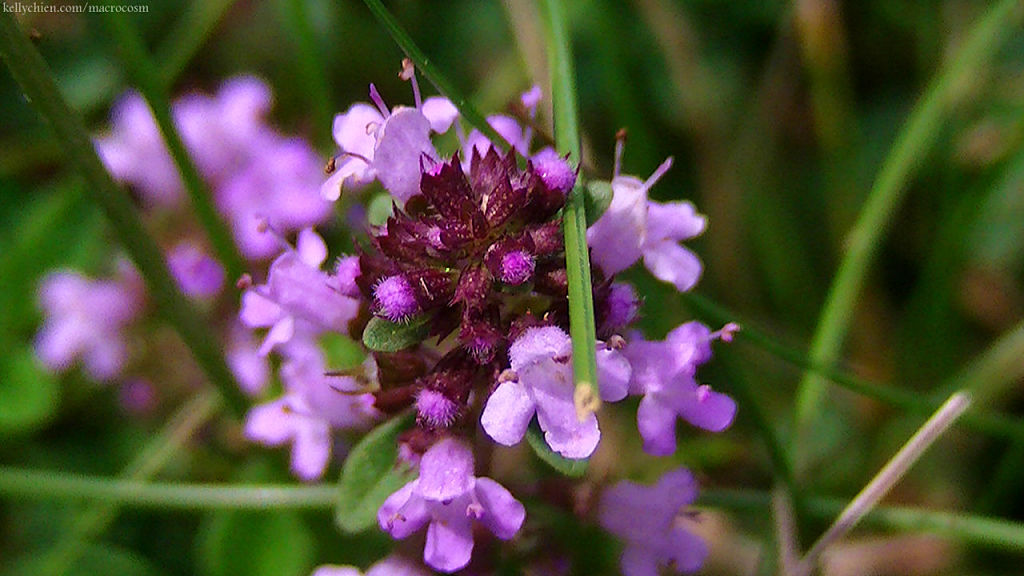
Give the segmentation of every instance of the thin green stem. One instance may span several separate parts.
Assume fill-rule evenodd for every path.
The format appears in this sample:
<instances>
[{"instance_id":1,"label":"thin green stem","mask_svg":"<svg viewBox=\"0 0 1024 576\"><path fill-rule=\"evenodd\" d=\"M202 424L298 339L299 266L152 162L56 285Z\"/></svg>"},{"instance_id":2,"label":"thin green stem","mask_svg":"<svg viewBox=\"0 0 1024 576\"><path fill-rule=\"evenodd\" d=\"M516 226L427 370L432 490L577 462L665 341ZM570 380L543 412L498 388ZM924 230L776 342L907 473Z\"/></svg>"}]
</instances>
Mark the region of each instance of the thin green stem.
<instances>
[{"instance_id":1,"label":"thin green stem","mask_svg":"<svg viewBox=\"0 0 1024 576\"><path fill-rule=\"evenodd\" d=\"M327 80L326 67L316 40L316 36L310 20L307 0L277 0L278 12L298 51L297 58L298 71L304 85L304 93L308 94L312 105L313 120L316 126L317 142L328 145L331 141L333 110L331 90Z\"/></svg>"},{"instance_id":2,"label":"thin green stem","mask_svg":"<svg viewBox=\"0 0 1024 576\"><path fill-rule=\"evenodd\" d=\"M570 324L570 334L572 339L576 410L579 417L597 410L600 404L596 375L596 332L588 248L586 242L586 223L584 207L584 186L579 177L575 186L569 195L563 213ZM545 34L551 78L555 145L561 152L568 152L572 162L579 163L582 157L577 111L576 82L569 35L563 3L559 0L541 0L541 10L545 16Z\"/></svg>"},{"instance_id":3,"label":"thin green stem","mask_svg":"<svg viewBox=\"0 0 1024 576\"><path fill-rule=\"evenodd\" d=\"M217 387L236 416L243 415L248 403L242 395L223 357L217 337L195 308L176 288L176 284L167 268L160 248L148 234L130 196L113 182L97 156L88 132L79 117L62 97L43 58L20 29L12 14L0 14L0 53L27 97L51 126L71 162L86 179L88 191L103 210L123 246L141 273L157 306L178 332L211 382ZM109 18L111 22L127 18Z\"/></svg>"},{"instance_id":4,"label":"thin green stem","mask_svg":"<svg viewBox=\"0 0 1024 576\"><path fill-rule=\"evenodd\" d=\"M874 527L907 532L925 532L968 542L1016 552L1024 552L1024 525L1011 521L955 512L937 511L914 507L883 506L873 509L864 519L862 524ZM753 490L709 489L702 492L697 504L704 506L729 509L736 511L765 513L771 507L771 496L769 492ZM846 507L849 500L809 496L805 502L805 512L818 519L829 519L834 517Z\"/></svg>"},{"instance_id":5,"label":"thin green stem","mask_svg":"<svg viewBox=\"0 0 1024 576\"><path fill-rule=\"evenodd\" d=\"M848 238L848 249L840 264L812 341L810 356L812 363L822 365L833 364L838 356L864 279L879 243L888 228L905 191L907 183L915 169L937 138L948 110L957 95L957 89L966 83L996 51L1001 42L1017 24L1021 13L1019 0L1003 0L991 8L973 27L955 58L936 77L912 112L881 169L857 221ZM796 443L794 448L799 459L803 456L806 438L819 411L825 389L825 380L808 371L802 378L798 392L795 416Z\"/></svg>"},{"instance_id":6,"label":"thin green stem","mask_svg":"<svg viewBox=\"0 0 1024 576\"><path fill-rule=\"evenodd\" d=\"M229 278L239 278L245 271L245 266L226 223L220 217L213 204L212 194L200 175L179 134L171 116L168 89L160 72L149 55L131 18L103 18L102 21L116 41L122 57L137 85L148 103L181 176L197 218L205 231L214 251L226 270Z\"/></svg>"},{"instance_id":7,"label":"thin green stem","mask_svg":"<svg viewBox=\"0 0 1024 576\"><path fill-rule=\"evenodd\" d=\"M208 390L191 399L176 412L156 437L152 439L138 456L124 468L120 478L131 481L143 481L157 474L166 464L194 434L203 425L215 414L221 403L219 395L214 390ZM88 546L90 541L109 527L118 514L118 505L114 503L99 503L81 513L63 536L42 561L40 573L46 575L66 574Z\"/></svg>"},{"instance_id":8,"label":"thin green stem","mask_svg":"<svg viewBox=\"0 0 1024 576\"><path fill-rule=\"evenodd\" d=\"M493 128L460 91L441 72L416 44L395 18L379 0L363 0L378 21L382 24L406 55L435 87L456 106L464 120L483 134L495 145L506 150L511 148L511 144Z\"/></svg>"},{"instance_id":9,"label":"thin green stem","mask_svg":"<svg viewBox=\"0 0 1024 576\"><path fill-rule=\"evenodd\" d=\"M332 485L310 486L280 485L236 485L153 483L131 480L110 479L43 471L34 471L0 467L0 494L9 498L54 501L93 501L115 506L196 511L232 509L238 510L331 509L337 502L337 488Z\"/></svg>"},{"instance_id":10,"label":"thin green stem","mask_svg":"<svg viewBox=\"0 0 1024 576\"><path fill-rule=\"evenodd\" d=\"M975 406L989 405L997 397L1007 391L1008 387L1015 385L1024 374L1024 363L1020 362L1024 355L1024 322L1020 322L1013 328L1001 335L987 350L971 361L963 369L940 388L940 393L948 394L953 390L961 388L970 390Z\"/></svg>"},{"instance_id":11,"label":"thin green stem","mask_svg":"<svg viewBox=\"0 0 1024 576\"><path fill-rule=\"evenodd\" d=\"M167 35L167 39L158 47L154 61L159 62L163 85L170 87L178 79L188 64L208 39L213 30L236 0L205 0L205 1L189 3L189 10L178 19L173 30Z\"/></svg>"}]
</instances>

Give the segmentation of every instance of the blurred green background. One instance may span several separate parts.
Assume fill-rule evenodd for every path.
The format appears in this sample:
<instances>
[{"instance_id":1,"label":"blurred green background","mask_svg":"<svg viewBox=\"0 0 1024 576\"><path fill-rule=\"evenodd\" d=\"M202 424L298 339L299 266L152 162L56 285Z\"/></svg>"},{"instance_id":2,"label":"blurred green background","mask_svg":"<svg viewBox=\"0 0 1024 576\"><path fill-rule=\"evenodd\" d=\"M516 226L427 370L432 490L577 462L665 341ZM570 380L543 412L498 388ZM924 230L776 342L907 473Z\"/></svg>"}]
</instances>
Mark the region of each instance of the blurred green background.
<instances>
[{"instance_id":1,"label":"blurred green background","mask_svg":"<svg viewBox=\"0 0 1024 576\"><path fill-rule=\"evenodd\" d=\"M804 358L852 228L902 128L934 78L948 66L991 3L965 0L893 1L574 0L569 3L586 158L593 176L609 178L616 130L629 129L623 171L644 178L670 154L676 165L651 193L656 200L690 198L709 218L709 229L694 245L707 267L697 293L728 310L727 316L769 335L773 343ZM953 379L1003 336L1005 359L984 376L985 409L1021 418L1024 365L1018 325L1024 316L1024 42L1017 8L1006 39L978 65L957 76L941 108L934 138L912 151L910 176L857 300L840 363L843 371L926 398L942 398ZM143 0L148 14L21 14L69 100L96 134L108 128L110 104L131 84L102 20L131 17L178 95L193 90L213 92L224 78L245 72L266 78L275 91L274 122L286 133L306 135L326 157L332 152L329 118L365 96L373 81L390 104L412 102L407 85L396 77L402 53L360 2L312 0L178 2ZM7 72L0 74L0 451L0 464L111 476L118 475L174 411L184 392L145 418L128 417L119 408L116 389L99 389L80 376L52 377L31 359L31 343L40 319L33 295L37 281L50 267L71 266L96 276L111 272L112 235L50 133ZM388 543L380 534L354 540L339 537L328 513L206 514L128 510L103 531L71 541L82 548L74 574L304 574L327 560L368 565ZM542 31L533 3L516 0L404 1L387 3L418 44L483 112L501 111L522 91L547 77ZM1024 520L1024 445L961 425L924 458L887 501ZM802 477L807 493L849 497L857 491L922 422L923 417L832 385L813 435ZM960 544L956 541L859 530L852 567L837 560L832 574L1018 574L1022 553ZM701 370L702 379L729 393L741 382L786 446L790 445L796 389L803 372L770 348L747 339L716 351L718 359ZM216 422L202 427L159 473L160 479L289 481L281 452L246 450L236 428ZM687 432L680 458L700 472L706 486L768 489L774 478L760 430L743 398L733 430L715 437ZM0 569L33 573L81 528L81 506L0 500ZM750 573L745 559L772 545L771 517L764 511L723 515L708 573ZM705 308L639 273L629 274L646 298L643 326L655 338ZM629 473L649 478L669 464L646 459L650 471ZM168 354L187 354L169 335ZM825 526L812 523L803 529L813 536ZM868 568L872 557L886 569Z\"/></svg>"}]
</instances>

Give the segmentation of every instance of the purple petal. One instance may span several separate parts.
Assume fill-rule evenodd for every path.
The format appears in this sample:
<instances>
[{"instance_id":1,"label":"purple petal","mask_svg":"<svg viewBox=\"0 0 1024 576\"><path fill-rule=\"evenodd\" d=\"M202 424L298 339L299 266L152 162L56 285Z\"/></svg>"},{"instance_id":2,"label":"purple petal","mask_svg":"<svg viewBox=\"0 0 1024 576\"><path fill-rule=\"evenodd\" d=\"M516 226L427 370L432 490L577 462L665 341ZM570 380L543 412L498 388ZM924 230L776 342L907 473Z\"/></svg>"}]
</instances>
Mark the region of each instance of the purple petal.
<instances>
[{"instance_id":1,"label":"purple petal","mask_svg":"<svg viewBox=\"0 0 1024 576\"><path fill-rule=\"evenodd\" d=\"M259 349L259 353L262 357L268 355L275 346L288 342L295 333L295 319L291 316L284 316L273 325L266 335Z\"/></svg>"},{"instance_id":2,"label":"purple petal","mask_svg":"<svg viewBox=\"0 0 1024 576\"><path fill-rule=\"evenodd\" d=\"M437 156L429 137L430 123L418 110L411 108L399 108L387 118L381 130L373 156L373 166L381 183L394 197L403 202L419 192L422 158L427 157L436 160Z\"/></svg>"},{"instance_id":3,"label":"purple petal","mask_svg":"<svg viewBox=\"0 0 1024 576\"><path fill-rule=\"evenodd\" d=\"M323 199L330 201L337 201L345 187L355 188L364 183L372 180L376 174L362 158L350 157L337 165L335 170L327 180L321 185L320 194Z\"/></svg>"},{"instance_id":4,"label":"purple petal","mask_svg":"<svg viewBox=\"0 0 1024 576\"><path fill-rule=\"evenodd\" d=\"M648 205L647 224L647 233L648 241L656 241L665 239L677 241L686 240L700 235L706 228L706 217L697 213L695 206L690 201L661 203L650 201Z\"/></svg>"},{"instance_id":5,"label":"purple petal","mask_svg":"<svg viewBox=\"0 0 1024 576\"><path fill-rule=\"evenodd\" d=\"M424 552L424 560L428 565L441 572L450 573L465 567L470 561L473 548L472 528L471 521L468 517L464 517L447 522L432 521L428 527Z\"/></svg>"},{"instance_id":6,"label":"purple petal","mask_svg":"<svg viewBox=\"0 0 1024 576\"><path fill-rule=\"evenodd\" d=\"M353 152L367 159L373 159L375 140L375 134L374 125L378 128L384 123L384 118L376 108L366 103L355 103L345 113L335 116L333 126L333 135L336 142L344 152Z\"/></svg>"},{"instance_id":7,"label":"purple petal","mask_svg":"<svg viewBox=\"0 0 1024 576\"><path fill-rule=\"evenodd\" d=\"M609 402L615 402L624 399L628 393L630 379L632 370L626 357L618 351L606 348L599 343L596 357L598 373L598 383L602 400Z\"/></svg>"},{"instance_id":8,"label":"purple petal","mask_svg":"<svg viewBox=\"0 0 1024 576\"><path fill-rule=\"evenodd\" d=\"M364 576L358 568L350 566L324 565L316 568L310 576Z\"/></svg>"},{"instance_id":9,"label":"purple petal","mask_svg":"<svg viewBox=\"0 0 1024 576\"><path fill-rule=\"evenodd\" d=\"M435 96L424 100L421 109L422 114L428 119L432 131L439 134L447 132L450 127L459 114L458 109L447 98Z\"/></svg>"},{"instance_id":10,"label":"purple petal","mask_svg":"<svg viewBox=\"0 0 1024 576\"><path fill-rule=\"evenodd\" d=\"M330 459L331 445L331 437L329 424L325 421L315 419L308 417L301 416L295 428L295 433L292 450L291 468L297 477L305 481L314 481L321 477Z\"/></svg>"},{"instance_id":11,"label":"purple petal","mask_svg":"<svg viewBox=\"0 0 1024 576\"><path fill-rule=\"evenodd\" d=\"M677 572L693 573L700 569L706 559L708 552L707 546L701 538L676 526L669 534L662 543L660 554L660 564L673 566Z\"/></svg>"},{"instance_id":12,"label":"purple petal","mask_svg":"<svg viewBox=\"0 0 1024 576\"><path fill-rule=\"evenodd\" d=\"M481 424L484 430L495 442L507 446L511 446L520 442L525 434L531 419L535 411L535 405L526 388L517 382L504 382L497 387L488 399L481 417Z\"/></svg>"},{"instance_id":13,"label":"purple petal","mask_svg":"<svg viewBox=\"0 0 1024 576\"><path fill-rule=\"evenodd\" d=\"M735 401L727 395L715 392L705 385L686 391L676 401L679 415L693 425L714 432L719 432L729 427L734 419L737 408Z\"/></svg>"},{"instance_id":14,"label":"purple petal","mask_svg":"<svg viewBox=\"0 0 1024 576\"><path fill-rule=\"evenodd\" d=\"M321 237L312 228L306 228L299 232L296 247L296 251L302 261L312 268L319 268L327 256L327 246Z\"/></svg>"},{"instance_id":15,"label":"purple petal","mask_svg":"<svg viewBox=\"0 0 1024 576\"><path fill-rule=\"evenodd\" d=\"M277 446L286 442L294 433L294 423L290 415L291 410L287 407L288 401L283 398L272 402L253 407L247 414L244 431L245 436L250 440L271 446Z\"/></svg>"},{"instance_id":16,"label":"purple petal","mask_svg":"<svg viewBox=\"0 0 1024 576\"><path fill-rule=\"evenodd\" d=\"M691 289L696 284L700 277L703 269L702 263L694 253L670 240L664 240L651 244L645 244L643 251L644 264L655 277L663 281L674 284L679 292L685 292Z\"/></svg>"},{"instance_id":17,"label":"purple petal","mask_svg":"<svg viewBox=\"0 0 1024 576\"><path fill-rule=\"evenodd\" d=\"M378 511L378 522L382 530L389 533L394 539L403 539L416 532L431 519L426 503L417 493L418 480L413 480L388 497Z\"/></svg>"},{"instance_id":18,"label":"purple petal","mask_svg":"<svg viewBox=\"0 0 1024 576\"><path fill-rule=\"evenodd\" d=\"M497 482L487 477L476 478L475 491L476 498L484 509L484 513L480 520L494 535L503 540L509 540L518 532L525 519L525 508L510 492Z\"/></svg>"},{"instance_id":19,"label":"purple petal","mask_svg":"<svg viewBox=\"0 0 1024 576\"><path fill-rule=\"evenodd\" d=\"M393 555L385 558L368 568L365 576L431 576L431 573L420 564L400 556Z\"/></svg>"},{"instance_id":20,"label":"purple petal","mask_svg":"<svg viewBox=\"0 0 1024 576\"><path fill-rule=\"evenodd\" d=\"M101 382L108 381L119 375L124 364L127 353L125 343L119 339L102 337L91 341L89 349L84 353L83 362L86 371L91 379Z\"/></svg>"},{"instance_id":21,"label":"purple petal","mask_svg":"<svg viewBox=\"0 0 1024 576\"><path fill-rule=\"evenodd\" d=\"M251 328L271 327L282 317L283 311L277 303L254 290L248 290L243 294L240 315L242 323Z\"/></svg>"},{"instance_id":22,"label":"purple petal","mask_svg":"<svg viewBox=\"0 0 1024 576\"><path fill-rule=\"evenodd\" d=\"M519 371L532 364L557 358L566 359L571 353L571 341L568 335L558 327L552 326L528 328L510 347L509 354L511 369Z\"/></svg>"},{"instance_id":23,"label":"purple petal","mask_svg":"<svg viewBox=\"0 0 1024 576\"><path fill-rule=\"evenodd\" d=\"M646 236L647 202L647 190L643 182L633 177L619 176L612 181L613 197L608 209L587 231L587 240L591 250L592 260L608 275L615 274L629 267L641 257L643 244Z\"/></svg>"},{"instance_id":24,"label":"purple petal","mask_svg":"<svg viewBox=\"0 0 1024 576\"><path fill-rule=\"evenodd\" d=\"M474 481L473 456L470 447L463 442L450 437L442 440L435 444L423 455L420 466L418 493L425 499L440 502L451 500L463 495L472 490Z\"/></svg>"},{"instance_id":25,"label":"purple petal","mask_svg":"<svg viewBox=\"0 0 1024 576\"><path fill-rule=\"evenodd\" d=\"M186 241L178 244L171 250L167 257L167 263L175 279L185 294L189 296L201 298L208 298L216 295L224 285L225 277L224 269L218 262L192 243Z\"/></svg>"},{"instance_id":26,"label":"purple petal","mask_svg":"<svg viewBox=\"0 0 1024 576\"><path fill-rule=\"evenodd\" d=\"M256 396L262 393L269 381L269 369L266 359L258 353L258 349L247 331L239 326L232 330L231 337L226 354L228 364L243 391L252 396Z\"/></svg>"},{"instance_id":27,"label":"purple petal","mask_svg":"<svg viewBox=\"0 0 1024 576\"><path fill-rule=\"evenodd\" d=\"M588 457L596 448L600 439L600 432L595 414L590 414L581 423L578 419L573 398L574 389L569 368L544 372L539 366L519 375L522 380L532 385L537 409L538 422L545 435L545 440L552 450L567 458L579 459Z\"/></svg>"},{"instance_id":28,"label":"purple petal","mask_svg":"<svg viewBox=\"0 0 1024 576\"><path fill-rule=\"evenodd\" d=\"M641 401L638 409L637 418L638 428L643 441L643 450L649 454L660 456L665 456L673 454L676 448L675 425L677 414L673 408L663 403L653 395L647 395Z\"/></svg>"}]
</instances>

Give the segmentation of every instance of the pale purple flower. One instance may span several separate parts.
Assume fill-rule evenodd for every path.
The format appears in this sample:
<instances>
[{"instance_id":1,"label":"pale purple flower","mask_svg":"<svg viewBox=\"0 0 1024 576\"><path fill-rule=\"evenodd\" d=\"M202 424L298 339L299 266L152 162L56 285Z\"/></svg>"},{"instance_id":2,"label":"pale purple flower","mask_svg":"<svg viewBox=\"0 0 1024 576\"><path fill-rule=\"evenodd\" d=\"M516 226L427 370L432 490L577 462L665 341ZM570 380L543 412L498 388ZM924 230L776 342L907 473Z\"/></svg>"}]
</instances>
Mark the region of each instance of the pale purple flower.
<instances>
[{"instance_id":1,"label":"pale purple flower","mask_svg":"<svg viewBox=\"0 0 1024 576\"><path fill-rule=\"evenodd\" d=\"M523 155L528 155L529 143L528 133L515 118L502 115L493 115L486 118L489 125L500 135L518 152ZM464 153L464 168L468 168L474 152L484 157L493 144L487 137L474 128L466 138L462 146Z\"/></svg>"},{"instance_id":2,"label":"pale purple flower","mask_svg":"<svg viewBox=\"0 0 1024 576\"><path fill-rule=\"evenodd\" d=\"M333 440L331 430L365 429L379 416L373 406L373 394L360 394L363 385L353 376L328 376L323 354L313 342L295 341L286 346L286 358L280 371L285 390L284 395L275 401L257 406L250 410L245 423L245 434L249 439L270 446L292 444L291 467L296 476L305 481L312 481L321 477L329 461ZM376 379L376 367L369 358L364 368L364 377L371 380Z\"/></svg>"},{"instance_id":3,"label":"pale purple flower","mask_svg":"<svg viewBox=\"0 0 1024 576\"><path fill-rule=\"evenodd\" d=\"M376 179L401 203L419 192L419 181L423 161L438 161L438 156L430 139L430 134L447 132L459 112L446 98L434 97L421 101L415 79L411 74L416 104L414 108L399 106L389 110L372 84L370 88L371 97L376 107L363 103L355 104L334 119L333 134L340 151L334 172L320 188L323 199L336 201L345 188L356 189Z\"/></svg>"},{"instance_id":4,"label":"pale purple flower","mask_svg":"<svg viewBox=\"0 0 1024 576\"><path fill-rule=\"evenodd\" d=\"M359 301L338 291L333 286L338 284L319 268L327 256L326 244L312 229L300 231L296 248L287 250L273 262L269 270L267 283L250 288L243 295L240 317L243 323L251 328L270 327L259 352L265 355L277 345L287 342L298 332L316 334L327 330L347 333L348 324L358 313Z\"/></svg>"},{"instance_id":5,"label":"pale purple flower","mask_svg":"<svg viewBox=\"0 0 1024 576\"><path fill-rule=\"evenodd\" d=\"M225 279L225 272L219 262L194 243L189 241L182 241L175 245L167 255L168 266L183 293L193 298L211 298L217 295L223 287Z\"/></svg>"},{"instance_id":6,"label":"pale purple flower","mask_svg":"<svg viewBox=\"0 0 1024 576\"><path fill-rule=\"evenodd\" d=\"M675 428L677 418L682 418L695 426L714 432L722 431L732 423L736 412L736 404L729 396L713 391L709 386L698 384L695 375L697 367L711 358L711 340L732 332L730 327L715 335L707 327L697 321L681 325L670 332L664 341L646 341L635 334L622 351L631 364L630 393L643 396L637 414L638 428L644 443L644 450L650 454L662 456L674 453L676 447Z\"/></svg>"},{"instance_id":7,"label":"pale purple flower","mask_svg":"<svg viewBox=\"0 0 1024 576\"><path fill-rule=\"evenodd\" d=\"M111 134L97 138L95 143L99 156L114 179L134 187L147 205L167 207L177 205L184 196L182 184L178 171L164 143L162 136L147 102L137 92L126 92L115 104L112 111Z\"/></svg>"},{"instance_id":8,"label":"pale purple flower","mask_svg":"<svg viewBox=\"0 0 1024 576\"><path fill-rule=\"evenodd\" d=\"M648 191L669 168L672 162L670 157L645 181L616 173L611 183L613 198L606 212L588 229L587 236L593 262L608 276L626 269L642 257L647 268L657 279L674 284L679 291L687 291L697 283L703 270L700 260L694 253L678 243L700 235L706 227L706 220L689 201L661 203L648 200Z\"/></svg>"},{"instance_id":9,"label":"pale purple flower","mask_svg":"<svg viewBox=\"0 0 1024 576\"><path fill-rule=\"evenodd\" d=\"M367 569L365 576L431 576L432 572L428 570L421 565L410 560L396 555L391 555L374 564ZM364 573L352 566L325 565L316 569L311 576L364 576Z\"/></svg>"},{"instance_id":10,"label":"pale purple flower","mask_svg":"<svg viewBox=\"0 0 1024 576\"><path fill-rule=\"evenodd\" d=\"M601 436L595 414L591 413L580 422L574 404L574 388L571 363L571 340L565 332L554 326L528 328L509 348L510 367L515 378L503 378L488 399L481 417L481 424L485 432L495 441L502 445L511 446L521 441L535 413L550 448L565 457L577 459L588 457L596 448ZM618 401L626 396L630 373L629 362L617 351L599 344L597 357L598 367L598 382L601 398L606 401Z\"/></svg>"},{"instance_id":11,"label":"pale purple flower","mask_svg":"<svg viewBox=\"0 0 1024 576\"><path fill-rule=\"evenodd\" d=\"M72 271L62 271L51 273L43 279L38 293L39 303L45 315L44 324L37 335L35 345L36 354L49 369L62 372L71 368L75 361L80 359L88 375L96 381L110 381L121 373L128 354L124 331L141 311L143 295L133 270L126 269L118 280L93 280Z\"/></svg>"},{"instance_id":12,"label":"pale purple flower","mask_svg":"<svg viewBox=\"0 0 1024 576\"><path fill-rule=\"evenodd\" d=\"M464 568L470 562L473 546L473 520L480 522L501 540L509 540L518 532L525 518L525 508L505 488L490 478L474 476L472 451L465 442L452 438L445 438L430 448L421 458L419 477L388 497L377 513L380 527L396 539L404 539L428 524L423 560L436 570L448 573Z\"/></svg>"},{"instance_id":13,"label":"pale purple flower","mask_svg":"<svg viewBox=\"0 0 1024 576\"><path fill-rule=\"evenodd\" d=\"M684 529L685 508L697 498L697 483L685 468L679 468L663 475L655 486L646 486L627 481L620 482L604 491L599 504L599 523L607 530L624 541L625 546L620 565L624 576L659 576L661 568L668 567L678 573L692 573L700 568L707 554L707 547L700 538Z\"/></svg>"}]
</instances>

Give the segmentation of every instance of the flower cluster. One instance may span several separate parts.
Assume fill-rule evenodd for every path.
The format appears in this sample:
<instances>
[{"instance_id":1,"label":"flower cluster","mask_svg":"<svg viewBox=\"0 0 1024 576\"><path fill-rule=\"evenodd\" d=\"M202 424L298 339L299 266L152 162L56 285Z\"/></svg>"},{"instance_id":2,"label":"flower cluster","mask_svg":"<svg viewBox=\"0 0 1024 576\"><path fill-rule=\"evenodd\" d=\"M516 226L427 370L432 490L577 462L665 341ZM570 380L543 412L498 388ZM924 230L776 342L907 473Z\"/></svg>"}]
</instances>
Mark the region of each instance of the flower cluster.
<instances>
[{"instance_id":1,"label":"flower cluster","mask_svg":"<svg viewBox=\"0 0 1024 576\"><path fill-rule=\"evenodd\" d=\"M400 540L426 527L425 562L437 571L454 572L470 564L477 522L500 540L512 539L525 520L525 509L510 492L490 478L475 476L473 440L478 425L489 440L506 447L521 443L534 421L551 451L568 460L589 458L600 444L599 414L578 415L574 400L566 263L561 212L578 179L578 168L549 147L531 153L532 130L513 117L494 116L487 121L512 146L504 152L477 129L466 133L454 105L441 97L422 99L409 63L401 75L412 84L415 106L389 108L371 84L371 103L357 103L335 119L334 134L340 151L330 162L320 194L329 201L379 185L389 194L393 210L382 225L370 226L355 255L339 257L328 271L321 270L327 252L319 243L312 249L306 232L274 262L265 283L251 287L243 297L242 319L247 326L268 328L261 351L280 350L289 368L294 346L332 331L363 341L369 356L355 383L323 367L334 388L360 399L362 408L386 417L412 409L417 425L400 436L402 458L419 476L386 499L378 511L379 527ZM620 174L622 146L619 142L610 205L587 231L592 263L599 393L605 403L640 396L637 425L646 452L660 457L674 453L678 418L712 432L729 427L737 409L732 399L697 381L697 368L709 359L714 339L731 340L735 325L716 332L697 322L682 325L660 341L648 341L633 326L642 304L633 288L614 277L641 259L654 276L684 291L694 287L701 274L701 262L679 242L701 234L706 221L689 202L653 203L647 193L672 163L668 160L646 181ZM697 493L694 481L684 469L668 475L651 491L623 484L606 490L598 521L627 543L622 565L627 574L652 574L660 564L691 572L703 561L703 543L676 526L675 518ZM316 478L327 462L319 434L327 424L321 408L289 399L291 384L285 398L257 409L248 420L249 437L268 443L294 442L293 467L302 479ZM659 505L657 526L639 534L628 526L639 515ZM460 147L446 155L439 153L431 136L454 130ZM522 95L517 107L528 118L535 116L540 96L536 87Z\"/></svg>"}]
</instances>

